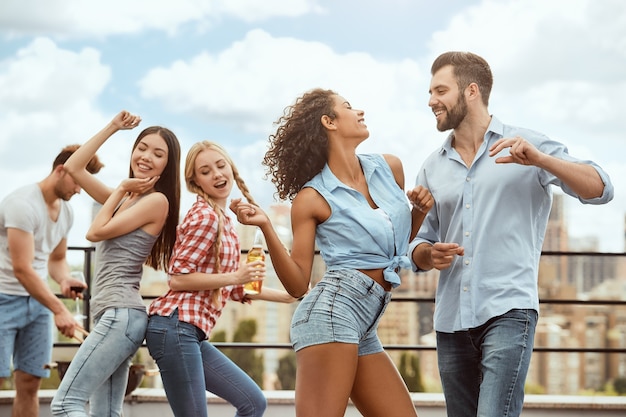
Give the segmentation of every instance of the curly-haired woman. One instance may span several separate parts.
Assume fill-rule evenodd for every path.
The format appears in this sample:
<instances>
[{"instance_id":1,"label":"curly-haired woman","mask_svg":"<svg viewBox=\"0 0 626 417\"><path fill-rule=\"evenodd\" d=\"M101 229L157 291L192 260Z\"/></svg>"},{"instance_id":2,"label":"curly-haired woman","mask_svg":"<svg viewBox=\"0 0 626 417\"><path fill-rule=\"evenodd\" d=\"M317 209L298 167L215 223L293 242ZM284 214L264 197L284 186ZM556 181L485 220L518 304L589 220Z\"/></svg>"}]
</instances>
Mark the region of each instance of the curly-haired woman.
<instances>
[{"instance_id":1,"label":"curly-haired woman","mask_svg":"<svg viewBox=\"0 0 626 417\"><path fill-rule=\"evenodd\" d=\"M347 100L331 90L315 89L298 98L277 122L279 128L270 138L270 147L263 161L282 200L291 199L293 243L291 255L285 250L265 213L259 207L236 200L230 205L241 223L258 225L263 231L275 270L286 289L295 298L306 293L310 284L315 245L319 248L327 268L324 278L303 298L292 319L291 339L297 358L296 393L296 416L344 416L349 398L364 416L397 417L415 416L416 412L407 389L393 362L384 351L377 333L377 325L391 297L391 290L400 284L399 268L410 266L406 255L409 242L433 203L431 194L422 187L411 191L412 209L404 192L404 174L400 159L392 155L356 154L356 147L370 136L361 110L353 109Z\"/></svg>"}]
</instances>

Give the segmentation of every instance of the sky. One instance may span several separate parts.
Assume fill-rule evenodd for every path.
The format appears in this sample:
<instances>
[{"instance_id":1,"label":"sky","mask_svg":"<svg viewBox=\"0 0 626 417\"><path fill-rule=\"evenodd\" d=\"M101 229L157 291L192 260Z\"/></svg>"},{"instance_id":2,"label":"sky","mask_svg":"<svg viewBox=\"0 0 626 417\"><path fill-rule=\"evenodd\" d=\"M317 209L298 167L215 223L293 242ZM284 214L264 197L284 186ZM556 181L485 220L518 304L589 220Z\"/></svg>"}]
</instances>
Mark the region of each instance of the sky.
<instances>
[{"instance_id":1,"label":"sky","mask_svg":"<svg viewBox=\"0 0 626 417\"><path fill-rule=\"evenodd\" d=\"M495 80L488 110L505 123L537 130L567 145L572 156L595 161L609 173L615 187L615 199L605 206L589 206L567 196L565 207L570 236L585 242L599 241L598 251L623 252L626 206L626 142L623 131L626 102L626 1L613 0L449 0L437 2L417 0L148 0L92 2L77 0L2 0L0 8L0 199L18 186L39 181L49 174L53 158L67 144L85 142L123 109L142 116L142 123L136 130L117 132L98 152L106 167L97 175L112 188L127 176L131 147L140 130L153 124L173 129L181 143L183 158L192 144L203 139L219 142L227 149L257 201L265 208L278 202L261 162L278 117L299 95L317 86L334 90L364 112L370 136L356 151L396 154L403 162L407 188L412 187L420 165L444 141L446 134L436 130L435 118L427 105L431 63L440 53L451 50L471 51L484 57L491 65ZM91 201L85 192L71 200L77 216L68 243L74 247L90 244L84 238L90 220ZM195 199L183 186L182 215Z\"/></svg>"}]
</instances>

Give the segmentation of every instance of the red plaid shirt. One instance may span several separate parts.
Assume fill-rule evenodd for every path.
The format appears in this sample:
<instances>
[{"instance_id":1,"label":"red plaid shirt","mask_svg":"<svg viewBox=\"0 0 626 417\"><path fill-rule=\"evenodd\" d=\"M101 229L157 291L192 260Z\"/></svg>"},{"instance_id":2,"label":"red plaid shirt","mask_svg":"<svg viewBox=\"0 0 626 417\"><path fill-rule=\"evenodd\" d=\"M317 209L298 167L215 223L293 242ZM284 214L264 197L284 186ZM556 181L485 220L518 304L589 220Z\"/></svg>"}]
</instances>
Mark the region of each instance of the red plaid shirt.
<instances>
[{"instance_id":1,"label":"red plaid shirt","mask_svg":"<svg viewBox=\"0 0 626 417\"><path fill-rule=\"evenodd\" d=\"M199 195L196 201L189 210L184 219L177 227L177 236L172 258L169 267L169 275L179 275L198 272L210 274L217 272L213 245L217 236L218 215ZM178 307L178 316L180 321L190 323L203 330L208 337L229 298L239 302L244 299L243 285L231 285L220 288L221 294L219 306L212 304L212 293L216 290L193 291L169 291L152 302L149 308L149 315L170 316ZM235 272L239 268L240 258L240 246L233 222L229 216L225 216L222 236L220 258L220 273ZM208 275L207 280L212 279Z\"/></svg>"}]
</instances>

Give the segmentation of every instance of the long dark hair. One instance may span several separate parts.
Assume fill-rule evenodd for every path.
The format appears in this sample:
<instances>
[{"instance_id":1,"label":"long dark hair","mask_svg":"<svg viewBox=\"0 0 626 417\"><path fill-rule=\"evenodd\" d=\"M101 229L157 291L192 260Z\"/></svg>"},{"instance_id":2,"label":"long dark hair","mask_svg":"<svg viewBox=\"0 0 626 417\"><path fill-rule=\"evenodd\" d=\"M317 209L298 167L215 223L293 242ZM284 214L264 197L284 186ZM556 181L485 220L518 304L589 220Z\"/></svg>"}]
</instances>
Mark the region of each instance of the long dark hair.
<instances>
[{"instance_id":1,"label":"long dark hair","mask_svg":"<svg viewBox=\"0 0 626 417\"><path fill-rule=\"evenodd\" d=\"M169 205L168 215L162 231L154 245L150 254L145 263L154 269L167 271L167 269L175 242L176 236L176 228L179 221L181 184L180 179L180 159L181 153L179 141L174 133L170 130L164 127L158 126L152 126L143 130L137 138L133 146L133 151L138 145L142 138L150 134L156 134L163 138L167 145L168 151L168 156L167 163L159 179L155 185L155 190L164 194L167 198ZM134 173L131 165L129 176L134 178Z\"/></svg>"}]
</instances>

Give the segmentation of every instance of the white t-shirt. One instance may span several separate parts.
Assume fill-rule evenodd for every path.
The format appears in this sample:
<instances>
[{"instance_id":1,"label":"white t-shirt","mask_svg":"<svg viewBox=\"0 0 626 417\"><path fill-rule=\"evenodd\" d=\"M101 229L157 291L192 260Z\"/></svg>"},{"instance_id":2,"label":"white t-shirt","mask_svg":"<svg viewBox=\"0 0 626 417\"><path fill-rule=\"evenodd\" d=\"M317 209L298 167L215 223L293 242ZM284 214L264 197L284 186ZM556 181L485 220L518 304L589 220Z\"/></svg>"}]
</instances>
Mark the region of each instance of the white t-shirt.
<instances>
[{"instance_id":1,"label":"white t-shirt","mask_svg":"<svg viewBox=\"0 0 626 417\"><path fill-rule=\"evenodd\" d=\"M7 228L14 228L34 234L34 257L32 265L43 281L47 280L48 274L48 256L68 234L73 222L73 213L69 203L62 199L58 218L56 222L50 219L45 201L41 190L37 184L32 184L17 189L4 198L0 203L0 293L15 295L28 295L28 293L14 275L11 259L8 248L7 233Z\"/></svg>"}]
</instances>

